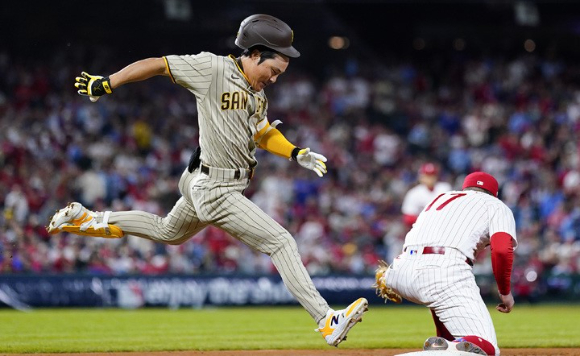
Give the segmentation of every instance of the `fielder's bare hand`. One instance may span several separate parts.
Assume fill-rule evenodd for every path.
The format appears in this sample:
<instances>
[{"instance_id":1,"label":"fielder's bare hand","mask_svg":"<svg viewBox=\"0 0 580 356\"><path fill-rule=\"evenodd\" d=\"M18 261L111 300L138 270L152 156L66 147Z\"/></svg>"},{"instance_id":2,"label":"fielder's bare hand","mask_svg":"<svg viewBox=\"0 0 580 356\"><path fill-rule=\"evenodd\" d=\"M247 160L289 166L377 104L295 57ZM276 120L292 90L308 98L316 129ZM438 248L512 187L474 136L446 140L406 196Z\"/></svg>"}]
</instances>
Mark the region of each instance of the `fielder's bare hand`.
<instances>
[{"instance_id":1,"label":"fielder's bare hand","mask_svg":"<svg viewBox=\"0 0 580 356\"><path fill-rule=\"evenodd\" d=\"M112 89L110 83L109 77L104 77L95 75L91 75L85 72L82 72L80 77L76 77L75 87L78 89L78 94L85 96L90 96L91 101L95 102L102 96L106 94L112 94Z\"/></svg>"},{"instance_id":2,"label":"fielder's bare hand","mask_svg":"<svg viewBox=\"0 0 580 356\"><path fill-rule=\"evenodd\" d=\"M505 313L509 313L512 309L515 303L514 300L512 293L511 292L507 295L505 295L499 294L499 295L501 302L501 303L497 305L496 309L500 312Z\"/></svg>"},{"instance_id":3,"label":"fielder's bare hand","mask_svg":"<svg viewBox=\"0 0 580 356\"><path fill-rule=\"evenodd\" d=\"M327 169L325 163L328 159L326 157L320 154L310 151L310 148L307 148L300 150L296 156L296 161L302 166L308 169L312 170L320 177L327 173Z\"/></svg>"}]
</instances>

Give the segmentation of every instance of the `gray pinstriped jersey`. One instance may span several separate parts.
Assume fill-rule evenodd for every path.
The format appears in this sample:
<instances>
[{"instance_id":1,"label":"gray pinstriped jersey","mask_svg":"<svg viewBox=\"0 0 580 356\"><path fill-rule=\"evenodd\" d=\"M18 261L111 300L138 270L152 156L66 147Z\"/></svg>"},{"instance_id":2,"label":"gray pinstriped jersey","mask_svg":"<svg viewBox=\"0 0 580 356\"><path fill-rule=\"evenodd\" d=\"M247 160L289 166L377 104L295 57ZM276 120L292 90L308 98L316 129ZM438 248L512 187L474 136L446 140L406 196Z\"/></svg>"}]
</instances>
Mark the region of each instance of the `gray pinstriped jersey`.
<instances>
[{"instance_id":1,"label":"gray pinstriped jersey","mask_svg":"<svg viewBox=\"0 0 580 356\"><path fill-rule=\"evenodd\" d=\"M209 166L232 169L254 167L257 163L254 156L256 149L254 138L259 123L266 117L267 107L267 100L264 91L257 92L252 89L237 65L234 56L225 57L206 52L202 52L196 55L172 55L166 56L172 78L176 83L186 88L196 96L200 134L201 160Z\"/></svg>"}]
</instances>

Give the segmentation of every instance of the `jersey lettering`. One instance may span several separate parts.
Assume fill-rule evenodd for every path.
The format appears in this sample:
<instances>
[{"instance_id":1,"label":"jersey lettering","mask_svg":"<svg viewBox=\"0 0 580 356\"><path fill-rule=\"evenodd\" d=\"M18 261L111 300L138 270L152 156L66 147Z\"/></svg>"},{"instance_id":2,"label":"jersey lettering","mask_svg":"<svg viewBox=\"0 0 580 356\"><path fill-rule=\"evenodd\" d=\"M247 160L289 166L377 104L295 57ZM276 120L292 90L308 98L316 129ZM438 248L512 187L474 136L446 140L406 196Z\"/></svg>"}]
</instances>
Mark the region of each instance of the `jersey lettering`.
<instances>
[{"instance_id":1,"label":"jersey lettering","mask_svg":"<svg viewBox=\"0 0 580 356\"><path fill-rule=\"evenodd\" d=\"M429 211L433 205L440 197L444 195L444 193L443 193L438 196L429 204L425 210L425 211Z\"/></svg>"},{"instance_id":2,"label":"jersey lettering","mask_svg":"<svg viewBox=\"0 0 580 356\"><path fill-rule=\"evenodd\" d=\"M259 97L256 97L256 114L259 114L257 115L262 116L262 114L265 108L265 100Z\"/></svg>"},{"instance_id":3,"label":"jersey lettering","mask_svg":"<svg viewBox=\"0 0 580 356\"><path fill-rule=\"evenodd\" d=\"M222 101L221 110L245 110L247 106L248 96L246 92L235 91L233 92L224 92L221 97L221 103Z\"/></svg>"},{"instance_id":4,"label":"jersey lettering","mask_svg":"<svg viewBox=\"0 0 580 356\"><path fill-rule=\"evenodd\" d=\"M465 193L451 193L452 197L448 199L436 208L437 212L438 211L442 209L452 201L466 195ZM441 194L424 210L427 211L433 206L433 205L443 194Z\"/></svg>"},{"instance_id":5,"label":"jersey lettering","mask_svg":"<svg viewBox=\"0 0 580 356\"><path fill-rule=\"evenodd\" d=\"M436 210L440 210L442 209L448 204L452 201L458 198L462 197L466 195L465 193L455 193L450 195L454 195L454 196L450 198L439 206Z\"/></svg>"}]
</instances>

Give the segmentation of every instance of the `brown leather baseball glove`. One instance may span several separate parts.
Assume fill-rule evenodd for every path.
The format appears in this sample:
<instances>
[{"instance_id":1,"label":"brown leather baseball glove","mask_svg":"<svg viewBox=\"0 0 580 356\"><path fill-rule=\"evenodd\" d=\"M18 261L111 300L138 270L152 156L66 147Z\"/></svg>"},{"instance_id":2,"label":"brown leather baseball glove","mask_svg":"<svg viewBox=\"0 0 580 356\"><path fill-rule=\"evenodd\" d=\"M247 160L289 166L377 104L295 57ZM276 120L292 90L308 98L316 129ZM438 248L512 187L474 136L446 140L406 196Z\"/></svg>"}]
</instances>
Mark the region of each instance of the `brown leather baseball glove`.
<instances>
[{"instance_id":1,"label":"brown leather baseball glove","mask_svg":"<svg viewBox=\"0 0 580 356\"><path fill-rule=\"evenodd\" d=\"M376 271L375 277L376 281L372 286L372 287L376 288L376 292L378 296L385 299L385 304L389 300L396 303L402 303L402 297L385 284L384 276L390 266L383 260L379 260L379 265Z\"/></svg>"}]
</instances>

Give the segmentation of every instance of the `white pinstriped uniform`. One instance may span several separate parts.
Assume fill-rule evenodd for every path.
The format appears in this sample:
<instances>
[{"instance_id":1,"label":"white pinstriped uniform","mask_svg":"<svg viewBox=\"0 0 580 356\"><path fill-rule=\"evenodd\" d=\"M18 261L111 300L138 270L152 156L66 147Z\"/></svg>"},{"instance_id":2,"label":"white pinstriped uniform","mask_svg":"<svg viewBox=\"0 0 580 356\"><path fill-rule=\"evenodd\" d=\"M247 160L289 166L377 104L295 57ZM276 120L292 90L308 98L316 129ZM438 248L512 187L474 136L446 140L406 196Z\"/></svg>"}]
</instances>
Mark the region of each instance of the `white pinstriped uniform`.
<instances>
[{"instance_id":1,"label":"white pinstriped uniform","mask_svg":"<svg viewBox=\"0 0 580 356\"><path fill-rule=\"evenodd\" d=\"M233 57L218 56L204 51L197 55L167 56L166 60L173 80L196 95L200 131L201 161L211 169L208 175L197 169L191 173L186 169L183 173L178 186L182 196L165 219L142 211L112 212L108 222L121 228L124 233L170 244L182 243L207 226L212 225L220 228L257 251L268 254L281 276L287 288L317 323L325 317L329 307L314 286L301 260L295 241L291 234L241 193L249 184L248 169L257 165L254 155L257 146L254 140L254 135L269 124L266 117L267 101L263 91L257 92L250 87ZM241 179L233 178L234 169L241 169Z\"/></svg>"},{"instance_id":2,"label":"white pinstriped uniform","mask_svg":"<svg viewBox=\"0 0 580 356\"><path fill-rule=\"evenodd\" d=\"M415 216L418 216L425 206L440 194L452 190L452 188L450 184L446 182L436 182L432 191L425 184L419 184L409 190L405 195L403 201L401 210L403 214Z\"/></svg>"},{"instance_id":3,"label":"white pinstriped uniform","mask_svg":"<svg viewBox=\"0 0 580 356\"><path fill-rule=\"evenodd\" d=\"M451 191L441 195L424 208L413 227L406 236L403 253L394 260L386 275L386 284L409 301L427 306L433 310L450 333L455 337L470 335L480 336L493 344L499 354L496 335L490 314L482 299L471 268L466 262L466 258L473 260L477 253L490 244L490 236L498 232L509 233L514 239L514 248L517 244L515 222L512 211L500 200L486 193L468 190L464 191ZM424 246L445 247L445 254L422 254Z\"/></svg>"}]
</instances>

